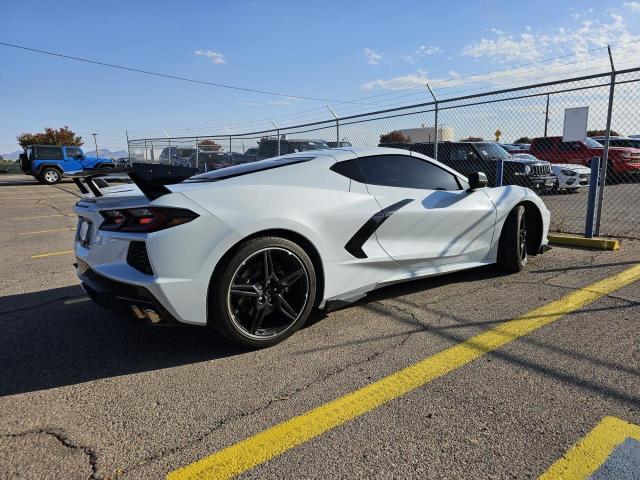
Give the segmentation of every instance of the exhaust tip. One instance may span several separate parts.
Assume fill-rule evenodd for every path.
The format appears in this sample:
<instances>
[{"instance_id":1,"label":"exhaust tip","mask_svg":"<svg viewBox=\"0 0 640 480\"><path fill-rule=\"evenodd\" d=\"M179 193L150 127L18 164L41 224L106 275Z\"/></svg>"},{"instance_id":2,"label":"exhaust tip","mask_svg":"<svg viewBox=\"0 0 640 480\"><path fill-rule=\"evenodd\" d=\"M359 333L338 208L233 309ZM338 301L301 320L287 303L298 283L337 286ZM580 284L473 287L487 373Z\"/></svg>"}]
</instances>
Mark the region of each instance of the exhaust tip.
<instances>
[{"instance_id":1,"label":"exhaust tip","mask_svg":"<svg viewBox=\"0 0 640 480\"><path fill-rule=\"evenodd\" d=\"M144 308L144 314L148 320L152 322L153 324L157 324L161 322L162 320L159 314L152 309L148 308Z\"/></svg>"},{"instance_id":2,"label":"exhaust tip","mask_svg":"<svg viewBox=\"0 0 640 480\"><path fill-rule=\"evenodd\" d=\"M138 306L134 305L130 307L132 311L138 320L143 320L145 319L145 315L141 309Z\"/></svg>"}]
</instances>

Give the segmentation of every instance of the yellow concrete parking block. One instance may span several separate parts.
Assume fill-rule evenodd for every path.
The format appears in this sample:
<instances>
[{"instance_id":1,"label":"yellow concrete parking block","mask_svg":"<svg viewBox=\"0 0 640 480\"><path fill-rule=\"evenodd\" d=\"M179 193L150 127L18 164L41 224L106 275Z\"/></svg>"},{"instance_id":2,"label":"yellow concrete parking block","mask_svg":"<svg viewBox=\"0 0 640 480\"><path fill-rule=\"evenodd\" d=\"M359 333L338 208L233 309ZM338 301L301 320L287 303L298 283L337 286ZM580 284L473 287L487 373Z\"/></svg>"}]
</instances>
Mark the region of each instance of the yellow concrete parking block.
<instances>
[{"instance_id":1,"label":"yellow concrete parking block","mask_svg":"<svg viewBox=\"0 0 640 480\"><path fill-rule=\"evenodd\" d=\"M54 229L25 232L18 233L20 234L18 235L25 235L40 234L56 232L69 231L74 231L76 227L72 227L68 228Z\"/></svg>"},{"instance_id":2,"label":"yellow concrete parking block","mask_svg":"<svg viewBox=\"0 0 640 480\"><path fill-rule=\"evenodd\" d=\"M587 286L528 313L517 319L505 322L491 329L355 391L261 432L168 474L168 480L204 479L229 479L257 466L335 428L431 382L501 347L597 300L614 291L640 279L640 265L636 265L620 273Z\"/></svg>"},{"instance_id":3,"label":"yellow concrete parking block","mask_svg":"<svg viewBox=\"0 0 640 480\"><path fill-rule=\"evenodd\" d=\"M561 458L552 465L544 474L540 476L540 480L579 480L588 478L602 466L613 451L627 439L631 438L640 441L640 426L629 423L621 419L613 417L606 417L587 434L578 444L574 446Z\"/></svg>"},{"instance_id":4,"label":"yellow concrete parking block","mask_svg":"<svg viewBox=\"0 0 640 480\"><path fill-rule=\"evenodd\" d=\"M590 248L602 250L619 250L619 244L618 240L598 237L588 238L576 235L556 234L549 234L548 237L549 242L554 244L574 246L586 248Z\"/></svg>"},{"instance_id":5,"label":"yellow concrete parking block","mask_svg":"<svg viewBox=\"0 0 640 480\"><path fill-rule=\"evenodd\" d=\"M48 257L53 256L63 255L70 254L74 253L73 249L68 251L53 252L47 253L39 254L31 256L32 259L36 259Z\"/></svg>"}]
</instances>

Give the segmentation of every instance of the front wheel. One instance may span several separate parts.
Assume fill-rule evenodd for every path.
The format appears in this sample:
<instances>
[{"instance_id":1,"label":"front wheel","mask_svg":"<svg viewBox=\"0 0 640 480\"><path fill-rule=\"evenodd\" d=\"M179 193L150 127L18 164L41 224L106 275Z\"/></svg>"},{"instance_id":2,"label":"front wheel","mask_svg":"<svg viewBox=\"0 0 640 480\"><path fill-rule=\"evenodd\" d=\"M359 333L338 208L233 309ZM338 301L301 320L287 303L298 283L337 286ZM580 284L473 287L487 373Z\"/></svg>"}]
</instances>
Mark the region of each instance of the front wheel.
<instances>
[{"instance_id":1,"label":"front wheel","mask_svg":"<svg viewBox=\"0 0 640 480\"><path fill-rule=\"evenodd\" d=\"M59 171L54 168L47 167L42 170L40 174L39 179L42 183L49 185L53 185L58 183L61 179L61 175Z\"/></svg>"},{"instance_id":2,"label":"front wheel","mask_svg":"<svg viewBox=\"0 0 640 480\"><path fill-rule=\"evenodd\" d=\"M214 315L211 320L215 329L229 340L238 345L251 348L260 348L273 345L285 339L304 325L314 305L316 292L316 276L313 264L305 250L295 243L287 239L276 237L266 237L247 240L225 264L221 273L213 279L210 289L210 300L213 304Z\"/></svg>"},{"instance_id":3,"label":"front wheel","mask_svg":"<svg viewBox=\"0 0 640 480\"><path fill-rule=\"evenodd\" d=\"M507 273L515 273L521 271L526 264L528 259L527 250L527 232L525 214L525 207L521 205L516 207L510 212L505 221L499 241L497 263L498 268Z\"/></svg>"}]
</instances>

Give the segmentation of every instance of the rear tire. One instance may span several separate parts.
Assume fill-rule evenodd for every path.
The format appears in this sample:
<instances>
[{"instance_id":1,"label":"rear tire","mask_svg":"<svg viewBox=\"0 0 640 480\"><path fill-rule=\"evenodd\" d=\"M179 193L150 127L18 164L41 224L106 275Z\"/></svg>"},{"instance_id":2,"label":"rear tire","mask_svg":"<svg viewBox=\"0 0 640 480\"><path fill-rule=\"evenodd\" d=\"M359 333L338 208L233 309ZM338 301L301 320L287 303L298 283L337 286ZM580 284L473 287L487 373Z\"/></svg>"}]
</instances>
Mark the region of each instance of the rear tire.
<instances>
[{"instance_id":1,"label":"rear tire","mask_svg":"<svg viewBox=\"0 0 640 480\"><path fill-rule=\"evenodd\" d=\"M522 270L526 264L528 259L527 248L527 233L525 217L525 206L519 205L512 210L507 217L503 226L498 246L497 267L502 271L508 273L516 273Z\"/></svg>"},{"instance_id":2,"label":"rear tire","mask_svg":"<svg viewBox=\"0 0 640 480\"><path fill-rule=\"evenodd\" d=\"M233 343L245 348L262 348L274 345L289 337L304 325L314 307L317 281L313 263L304 249L290 240L278 237L265 237L246 240L225 262L214 276L210 286L209 299L212 315L209 322L220 334Z\"/></svg>"},{"instance_id":3,"label":"rear tire","mask_svg":"<svg viewBox=\"0 0 640 480\"><path fill-rule=\"evenodd\" d=\"M55 168L47 167L42 170L38 179L43 183L49 185L53 185L59 183L61 179L61 175L60 171Z\"/></svg>"}]
</instances>

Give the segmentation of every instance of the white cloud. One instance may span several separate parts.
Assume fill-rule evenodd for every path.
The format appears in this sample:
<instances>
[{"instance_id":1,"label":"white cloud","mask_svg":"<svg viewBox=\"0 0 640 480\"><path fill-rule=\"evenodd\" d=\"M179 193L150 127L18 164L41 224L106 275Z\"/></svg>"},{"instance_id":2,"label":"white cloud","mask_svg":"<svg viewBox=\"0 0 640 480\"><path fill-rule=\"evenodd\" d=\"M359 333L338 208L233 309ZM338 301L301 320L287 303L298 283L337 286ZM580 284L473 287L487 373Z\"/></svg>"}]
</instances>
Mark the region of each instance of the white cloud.
<instances>
[{"instance_id":1,"label":"white cloud","mask_svg":"<svg viewBox=\"0 0 640 480\"><path fill-rule=\"evenodd\" d=\"M206 50L195 50L194 54L197 56L204 56L210 59L215 64L223 64L227 61L224 59L224 55L218 52L208 49Z\"/></svg>"},{"instance_id":2,"label":"white cloud","mask_svg":"<svg viewBox=\"0 0 640 480\"><path fill-rule=\"evenodd\" d=\"M416 51L417 56L418 55L432 55L443 52L441 48L437 46L430 46L420 45Z\"/></svg>"},{"instance_id":3,"label":"white cloud","mask_svg":"<svg viewBox=\"0 0 640 480\"><path fill-rule=\"evenodd\" d=\"M425 86L426 82L429 81L426 71L419 69L417 73L412 73L407 75L395 77L387 80L378 79L365 83L362 87L363 90L372 90L376 89L393 90L399 90L421 86Z\"/></svg>"},{"instance_id":4,"label":"white cloud","mask_svg":"<svg viewBox=\"0 0 640 480\"><path fill-rule=\"evenodd\" d=\"M500 88L537 82L597 73L609 72L610 67L606 49L602 48L609 44L613 46L614 61L619 69L637 66L637 60L640 56L640 35L632 34L626 25L622 16L615 14L604 17L587 11L581 16L581 20L568 25L545 31L524 33L516 37L503 33L490 40L484 39L469 45L463 50L463 54L507 64L505 68L467 77L460 77L456 71L449 71L447 76L429 76L424 69L387 79L380 78L366 82L360 86L365 90L398 90L415 87L423 87L427 81L432 88L447 88L473 84L475 91L496 87ZM528 65L516 65L554 57L558 58ZM490 66L485 62L484 69L489 70Z\"/></svg>"},{"instance_id":5,"label":"white cloud","mask_svg":"<svg viewBox=\"0 0 640 480\"><path fill-rule=\"evenodd\" d=\"M626 7L632 11L636 12L640 12L640 2L636 1L633 1L629 2L625 2L624 1L623 6Z\"/></svg>"},{"instance_id":6,"label":"white cloud","mask_svg":"<svg viewBox=\"0 0 640 480\"><path fill-rule=\"evenodd\" d=\"M483 38L468 45L461 51L462 55L477 58L484 58L503 63L508 63L513 61L530 62L567 53L582 54L587 50L602 47L611 44L624 44L639 38L631 34L624 22L623 17L617 14L611 14L603 19L600 15L594 16L592 11L588 10L571 15L575 20L573 25L560 27L547 31L535 32L528 28L522 33L514 35L505 33L494 29L495 37L489 39ZM637 4L640 11L640 2L626 2L630 4Z\"/></svg>"},{"instance_id":7,"label":"white cloud","mask_svg":"<svg viewBox=\"0 0 640 480\"><path fill-rule=\"evenodd\" d=\"M508 61L516 60L533 61L541 58L542 54L537 45L535 36L528 33L523 33L516 37L496 32L497 38L493 39L482 39L472 43L463 49L462 54L466 56L471 56L476 58L487 57L493 60Z\"/></svg>"},{"instance_id":8,"label":"white cloud","mask_svg":"<svg viewBox=\"0 0 640 480\"><path fill-rule=\"evenodd\" d=\"M297 97L287 96L286 96L281 99L277 100L271 100L267 101L267 103L277 105L290 105L295 104L301 101L301 99Z\"/></svg>"},{"instance_id":9,"label":"white cloud","mask_svg":"<svg viewBox=\"0 0 640 480\"><path fill-rule=\"evenodd\" d=\"M379 54L369 48L365 48L364 53L366 57L369 64L378 65L381 59L382 59L382 55Z\"/></svg>"}]
</instances>

